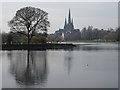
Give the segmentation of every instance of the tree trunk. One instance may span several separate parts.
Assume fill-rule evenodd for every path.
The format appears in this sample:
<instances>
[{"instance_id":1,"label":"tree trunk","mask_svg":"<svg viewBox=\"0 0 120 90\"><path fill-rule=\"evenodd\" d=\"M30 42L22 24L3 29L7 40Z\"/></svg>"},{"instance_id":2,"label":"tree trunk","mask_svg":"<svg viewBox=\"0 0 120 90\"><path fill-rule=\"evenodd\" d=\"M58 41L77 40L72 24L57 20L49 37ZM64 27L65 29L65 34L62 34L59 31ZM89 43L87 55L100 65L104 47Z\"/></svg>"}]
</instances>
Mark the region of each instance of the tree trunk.
<instances>
[{"instance_id":1,"label":"tree trunk","mask_svg":"<svg viewBox=\"0 0 120 90\"><path fill-rule=\"evenodd\" d=\"M27 46L29 51L29 43L30 45L29 37L29 31L28 34L28 41Z\"/></svg>"}]
</instances>

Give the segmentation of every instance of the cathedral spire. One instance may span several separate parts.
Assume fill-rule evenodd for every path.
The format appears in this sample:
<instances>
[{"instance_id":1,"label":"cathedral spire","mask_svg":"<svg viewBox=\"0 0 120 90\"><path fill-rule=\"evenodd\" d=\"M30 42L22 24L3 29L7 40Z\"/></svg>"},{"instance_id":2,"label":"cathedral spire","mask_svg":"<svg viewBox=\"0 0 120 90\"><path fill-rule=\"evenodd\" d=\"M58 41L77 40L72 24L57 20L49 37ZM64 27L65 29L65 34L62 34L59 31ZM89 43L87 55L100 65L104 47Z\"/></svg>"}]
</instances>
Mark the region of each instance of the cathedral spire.
<instances>
[{"instance_id":1,"label":"cathedral spire","mask_svg":"<svg viewBox=\"0 0 120 90\"><path fill-rule=\"evenodd\" d=\"M72 28L74 29L73 21L73 17L72 20Z\"/></svg>"},{"instance_id":2,"label":"cathedral spire","mask_svg":"<svg viewBox=\"0 0 120 90\"><path fill-rule=\"evenodd\" d=\"M71 23L71 18L70 7L69 9L68 19L68 23Z\"/></svg>"},{"instance_id":3,"label":"cathedral spire","mask_svg":"<svg viewBox=\"0 0 120 90\"><path fill-rule=\"evenodd\" d=\"M66 19L65 17L65 21L64 28L65 28L67 24Z\"/></svg>"},{"instance_id":4,"label":"cathedral spire","mask_svg":"<svg viewBox=\"0 0 120 90\"><path fill-rule=\"evenodd\" d=\"M73 17L72 19L72 25L73 23Z\"/></svg>"}]
</instances>

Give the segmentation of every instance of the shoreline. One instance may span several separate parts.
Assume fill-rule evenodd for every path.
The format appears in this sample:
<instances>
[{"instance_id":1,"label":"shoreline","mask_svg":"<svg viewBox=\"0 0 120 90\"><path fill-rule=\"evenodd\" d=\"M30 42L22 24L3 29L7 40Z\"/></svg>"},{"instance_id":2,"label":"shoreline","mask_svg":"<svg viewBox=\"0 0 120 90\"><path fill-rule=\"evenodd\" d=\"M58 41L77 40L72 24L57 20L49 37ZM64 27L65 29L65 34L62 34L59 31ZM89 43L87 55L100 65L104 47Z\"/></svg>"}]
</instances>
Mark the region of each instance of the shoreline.
<instances>
[{"instance_id":1,"label":"shoreline","mask_svg":"<svg viewBox=\"0 0 120 90\"><path fill-rule=\"evenodd\" d=\"M12 45L6 44L2 44L2 50L42 50L55 49L68 49L66 50L71 49L72 49L77 46L73 44L57 44L51 43L47 43L45 44L29 44L29 46L26 44L10 44Z\"/></svg>"},{"instance_id":2,"label":"shoreline","mask_svg":"<svg viewBox=\"0 0 120 90\"><path fill-rule=\"evenodd\" d=\"M64 41L66 42L70 43L68 42L73 43L111 43L116 44L120 44L120 41L100 41L88 40L78 40L74 41Z\"/></svg>"}]
</instances>

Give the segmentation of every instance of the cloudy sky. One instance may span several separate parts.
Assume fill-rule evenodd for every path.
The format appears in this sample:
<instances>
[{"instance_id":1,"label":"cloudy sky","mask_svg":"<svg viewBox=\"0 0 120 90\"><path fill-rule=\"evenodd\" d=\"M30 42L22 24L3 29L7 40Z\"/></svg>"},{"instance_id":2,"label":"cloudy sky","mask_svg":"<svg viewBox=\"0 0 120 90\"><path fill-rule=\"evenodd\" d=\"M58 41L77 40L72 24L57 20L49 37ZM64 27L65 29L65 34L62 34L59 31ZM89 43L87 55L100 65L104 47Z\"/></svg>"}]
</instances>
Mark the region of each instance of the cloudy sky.
<instances>
[{"instance_id":1,"label":"cloudy sky","mask_svg":"<svg viewBox=\"0 0 120 90\"><path fill-rule=\"evenodd\" d=\"M1 15L0 13L0 18L2 14L2 20L1 19L0 23L2 23L2 32L9 32L9 28L7 24L8 21L12 19L12 18L15 14L18 9L19 11L19 9L27 6L31 6L39 8L47 12L48 12L49 22L50 20L51 26L48 32L51 33L53 33L60 28L63 28L64 24L64 20L66 16L67 19L68 13L69 8L70 8L72 16L74 20L74 22L75 28L79 28L80 30L84 27L88 27L90 25L96 28L101 28L105 29L112 28L116 28L118 25L118 3L116 2L43 2L45 3L41 2L2 2L2 6L0 2L0 7L2 7L2 13ZM1 13L1 9L0 11Z\"/></svg>"}]
</instances>

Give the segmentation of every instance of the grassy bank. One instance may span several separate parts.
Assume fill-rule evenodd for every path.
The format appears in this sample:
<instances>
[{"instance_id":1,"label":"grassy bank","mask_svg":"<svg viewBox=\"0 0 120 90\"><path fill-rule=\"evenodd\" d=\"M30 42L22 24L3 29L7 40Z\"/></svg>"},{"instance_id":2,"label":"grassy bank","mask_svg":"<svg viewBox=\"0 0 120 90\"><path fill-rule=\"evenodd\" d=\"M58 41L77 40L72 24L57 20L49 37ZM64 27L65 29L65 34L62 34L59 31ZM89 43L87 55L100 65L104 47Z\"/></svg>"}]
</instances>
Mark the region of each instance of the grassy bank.
<instances>
[{"instance_id":1,"label":"grassy bank","mask_svg":"<svg viewBox=\"0 0 120 90\"><path fill-rule=\"evenodd\" d=\"M72 41L64 41L67 42L71 42L78 43L82 42L87 43L113 43L117 44L120 43L120 42L116 41L107 41L99 40L101 41L95 40L72 40L74 41L70 40Z\"/></svg>"}]
</instances>

